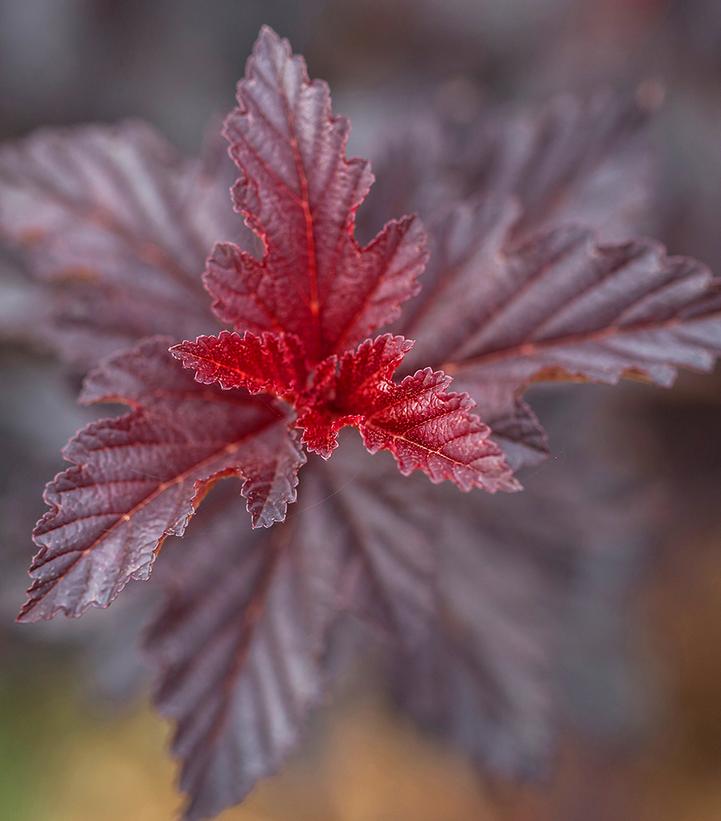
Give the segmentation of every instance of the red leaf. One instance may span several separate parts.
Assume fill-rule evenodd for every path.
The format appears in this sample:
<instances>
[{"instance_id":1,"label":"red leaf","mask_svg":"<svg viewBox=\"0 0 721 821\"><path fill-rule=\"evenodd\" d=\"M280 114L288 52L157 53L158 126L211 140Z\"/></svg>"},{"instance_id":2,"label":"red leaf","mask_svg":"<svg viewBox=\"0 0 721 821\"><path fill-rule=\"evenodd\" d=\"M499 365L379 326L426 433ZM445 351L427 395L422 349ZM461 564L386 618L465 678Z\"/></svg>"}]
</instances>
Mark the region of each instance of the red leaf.
<instances>
[{"instance_id":1,"label":"red leaf","mask_svg":"<svg viewBox=\"0 0 721 821\"><path fill-rule=\"evenodd\" d=\"M353 238L355 213L371 186L372 176L367 162L344 157L349 128L347 120L332 115L327 84L309 80L303 59L292 55L289 45L268 28L263 29L248 63L245 78L238 86L238 107L228 117L225 128L232 156L243 174L234 189L235 205L264 243L265 254L261 262L230 244L216 247L206 274L206 285L215 299L214 307L220 318L241 330L291 331L303 341L308 357L315 362L352 346L398 315L400 304L417 290L416 279L427 259L423 230L414 218L389 223L370 245L362 249Z\"/></svg>"},{"instance_id":2,"label":"red leaf","mask_svg":"<svg viewBox=\"0 0 721 821\"><path fill-rule=\"evenodd\" d=\"M86 427L68 445L63 455L74 464L48 484L45 497L50 509L39 522L33 537L40 548L31 566L32 585L20 619L50 618L59 611L77 617L90 605L107 606L131 579L148 579L157 552L168 535L181 535L209 487L221 477L235 475L243 479L242 491L255 526L267 526L284 518L286 505L294 500L298 469L305 460L288 432L288 419L277 408L242 395L204 388L178 369L173 370L164 338L144 343L127 358L122 355L108 361L91 380L85 396L127 401L136 409L118 419L102 420ZM162 360L169 373L146 393L142 392L152 375L162 370Z\"/></svg>"},{"instance_id":3,"label":"red leaf","mask_svg":"<svg viewBox=\"0 0 721 821\"><path fill-rule=\"evenodd\" d=\"M354 351L348 351L341 357L335 387L335 404L344 411L350 414L364 414L374 407L380 395L383 396L387 385L407 353L412 349L414 342L401 336L386 334L372 340L366 340Z\"/></svg>"},{"instance_id":4,"label":"red leaf","mask_svg":"<svg viewBox=\"0 0 721 821\"><path fill-rule=\"evenodd\" d=\"M223 389L243 388L254 394L267 393L282 397L292 398L304 389L307 369L304 360L304 352L298 339L292 335L264 333L260 336L247 332L241 335L223 330L218 337L200 336L193 342L183 342L171 348L171 354L181 361L183 367L194 369L196 381L206 384L218 383Z\"/></svg>"},{"instance_id":5,"label":"red leaf","mask_svg":"<svg viewBox=\"0 0 721 821\"><path fill-rule=\"evenodd\" d=\"M446 393L450 378L439 372L420 371L399 385L391 381L392 375L413 343L388 334L362 343L356 351L344 353L338 365L334 355L320 364L308 390L299 390L304 373L300 345L294 339L267 333L260 337L247 333L243 336L226 332L217 337L200 337L195 343L185 342L172 349L186 367L195 368L197 380L204 383L218 382L225 389L246 388L254 392L264 391L283 397L298 411L297 426L304 430L302 443L327 459L336 447L338 430L349 424L358 427L371 454L385 448L395 455L402 472L406 475L416 469L424 470L434 482L451 479L464 491L478 486L490 491L519 489L498 447L489 440L489 428L469 412L474 404L467 395Z\"/></svg>"},{"instance_id":6,"label":"red leaf","mask_svg":"<svg viewBox=\"0 0 721 821\"><path fill-rule=\"evenodd\" d=\"M302 440L308 449L327 459L336 447L338 432L346 425L359 425L363 416L374 406L379 390L384 390L405 354L411 349L413 342L387 334L374 340L366 340L354 351L345 352L338 363L335 357L331 357L320 366L321 374L316 375L314 387L317 400L299 412L297 426L303 430Z\"/></svg>"},{"instance_id":7,"label":"red leaf","mask_svg":"<svg viewBox=\"0 0 721 821\"><path fill-rule=\"evenodd\" d=\"M399 385L394 384L383 397L379 396L372 412L365 415L359 426L365 444L371 453L384 449L391 450L404 476L420 468L434 483L449 479L465 492L477 486L491 492L520 490L520 486L513 477L500 448L490 440L490 429L470 412L475 403L465 394L446 392L452 378L428 368L405 378Z\"/></svg>"}]
</instances>

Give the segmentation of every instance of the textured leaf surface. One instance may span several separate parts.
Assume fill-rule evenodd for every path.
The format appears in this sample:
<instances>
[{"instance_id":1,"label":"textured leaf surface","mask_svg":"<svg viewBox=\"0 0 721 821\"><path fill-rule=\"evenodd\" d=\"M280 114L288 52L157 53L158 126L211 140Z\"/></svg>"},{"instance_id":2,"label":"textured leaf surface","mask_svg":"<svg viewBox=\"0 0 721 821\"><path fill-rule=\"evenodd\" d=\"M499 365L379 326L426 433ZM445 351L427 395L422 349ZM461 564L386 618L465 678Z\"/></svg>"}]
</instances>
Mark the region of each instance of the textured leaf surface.
<instances>
[{"instance_id":1,"label":"textured leaf surface","mask_svg":"<svg viewBox=\"0 0 721 821\"><path fill-rule=\"evenodd\" d=\"M660 245L641 240L615 245L599 245L593 233L582 228L568 227L542 233L522 245L508 249L508 235L516 209L507 201L492 199L450 209L432 231L440 240L428 271L424 290L411 306L402 331L418 339L405 364L412 366L432 362L454 376L457 385L477 400L482 417L497 433L514 465L538 461L545 449L542 431L518 395L533 381L568 379L614 383L623 376L643 378L661 385L670 385L679 366L708 371L721 349L721 315L718 304L718 282L702 264L687 258L669 257Z\"/></svg>"},{"instance_id":2,"label":"textured leaf surface","mask_svg":"<svg viewBox=\"0 0 721 821\"><path fill-rule=\"evenodd\" d=\"M359 603L387 628L396 629L409 648L426 636L432 614L432 521L427 508L406 507L403 481L384 460L371 459L356 442L344 443L339 473L318 461L308 467L298 501L284 524L253 535L238 529L236 518L220 515L205 525L203 510L183 541L172 548L188 557L174 556L180 571L169 577L168 604L150 629L148 648L162 673L155 700L160 710L177 723L172 751L182 760L181 786L189 796L188 819L205 818L241 800L257 780L276 770L295 742L309 710L320 697L327 675L327 643L341 613ZM206 504L213 507L218 488Z\"/></svg>"},{"instance_id":3,"label":"textured leaf surface","mask_svg":"<svg viewBox=\"0 0 721 821\"><path fill-rule=\"evenodd\" d=\"M252 393L266 393L281 397L294 397L304 389L306 376L305 356L299 340L291 335L265 333L259 336L248 332L242 335L225 331L217 337L207 336L198 337L194 342L184 342L174 346L170 351L187 368L194 369L197 381L206 384L218 383L225 390L243 388Z\"/></svg>"},{"instance_id":4,"label":"textured leaf surface","mask_svg":"<svg viewBox=\"0 0 721 821\"><path fill-rule=\"evenodd\" d=\"M379 398L392 388L392 377L406 353L411 349L413 343L403 337L386 334L374 340L366 340L356 350L344 353L339 362L336 357L329 358L317 368L314 384L317 399L303 408L299 415L297 426L303 430L303 442L309 450L328 458L336 447L338 432L346 425L360 425L365 415L372 410Z\"/></svg>"},{"instance_id":5,"label":"textured leaf surface","mask_svg":"<svg viewBox=\"0 0 721 821\"><path fill-rule=\"evenodd\" d=\"M312 475L305 484L301 503L309 506L267 534L250 536L230 520L219 520L223 533L211 528L196 544L193 571L174 585L166 607L152 626L148 646L163 673L155 700L162 713L176 721L172 752L183 761L180 786L189 796L187 819L207 818L242 800L257 780L277 770L296 740L310 708L319 700L326 679L324 656L329 633L338 615L339 596L346 562L345 543L329 534Z\"/></svg>"},{"instance_id":6,"label":"textured leaf surface","mask_svg":"<svg viewBox=\"0 0 721 821\"><path fill-rule=\"evenodd\" d=\"M51 617L58 612L78 616L90 605L107 606L130 580L148 578L155 557L167 535L181 535L206 491L219 477L235 475L243 479L242 492L255 525L267 526L284 517L287 503L294 500L297 472L304 459L288 431L288 420L279 409L244 396L201 387L177 368L155 386L147 404L133 391L168 359L167 340L145 342L127 362L122 354L119 369L111 359L91 381L86 397L101 394L104 398L125 401L136 409L123 417L91 423L69 443L63 455L73 465L54 479L47 488L45 497L50 509L38 524L33 537L40 548L31 565L32 585L20 618L31 620Z\"/></svg>"},{"instance_id":7,"label":"textured leaf surface","mask_svg":"<svg viewBox=\"0 0 721 821\"><path fill-rule=\"evenodd\" d=\"M40 130L26 139L0 147L0 238L21 249L29 275L44 282L50 325L42 334L65 356L86 366L119 348L151 335L166 333L187 338L212 329L214 322L200 280L206 257L213 243L224 238L250 248L249 233L228 207L227 189L233 179L233 164L219 153L217 140L209 144L200 161L187 161L148 126L131 121L113 125Z\"/></svg>"},{"instance_id":8,"label":"textured leaf surface","mask_svg":"<svg viewBox=\"0 0 721 821\"><path fill-rule=\"evenodd\" d=\"M702 264L688 258L667 256L663 248L651 242L636 241L614 246L597 245L592 234L581 229L557 229L528 243L509 256L505 279L472 332L448 354L452 372L465 371L460 380L481 380L515 389L533 379L579 378L611 383L626 375L642 377L661 385L671 385L679 366L708 371L721 351L721 314L714 295L718 293L718 283Z\"/></svg>"},{"instance_id":9,"label":"textured leaf surface","mask_svg":"<svg viewBox=\"0 0 721 821\"><path fill-rule=\"evenodd\" d=\"M452 128L428 117L396 130L379 162L379 183L371 194L367 218L378 220L399 209L418 210L429 228L431 261L421 278L422 291L406 308L398 330L418 342L407 362L408 368L429 365L451 371L462 389L469 391L478 404L478 414L490 426L514 468L537 463L547 455L547 441L537 418L506 380L464 380L464 373L456 370L454 347L466 340L496 301L495 287L506 277L507 258L519 241L547 227L566 222L594 228L603 239L628 236L642 220L650 189L650 166L644 126L651 109L636 100L608 92L598 92L588 97L560 96L538 110L510 112L488 107L474 124Z\"/></svg>"},{"instance_id":10,"label":"textured leaf surface","mask_svg":"<svg viewBox=\"0 0 721 821\"><path fill-rule=\"evenodd\" d=\"M471 413L474 403L467 395L447 392L451 379L442 372L420 371L396 384L391 377L412 345L407 339L388 334L363 342L356 351L345 352L338 363L334 355L323 361L312 375L313 384L306 390L301 346L291 337L267 333L260 337L247 333L243 336L226 332L217 337L205 337L173 347L173 352L186 366L195 370L197 381L218 384L225 389L246 388L254 392L264 391L285 398L298 412L297 426L304 430L302 443L327 459L336 446L338 431L345 425L357 426L371 454L383 449L392 451L404 476L421 469L434 483L449 479L465 491L477 486L490 491L519 489L499 447L489 439L490 429Z\"/></svg>"},{"instance_id":11,"label":"textured leaf surface","mask_svg":"<svg viewBox=\"0 0 721 821\"><path fill-rule=\"evenodd\" d=\"M490 491L520 489L520 485L514 480L501 450L490 438L490 429L470 412L475 405L468 395L446 391L452 379L441 372L425 369L403 379L400 384L393 384L384 396L377 399L371 412L365 415L359 426L366 447L373 453L381 449L391 450L404 476L420 468L434 483L449 479L465 491L477 486Z\"/></svg>"},{"instance_id":12,"label":"textured leaf surface","mask_svg":"<svg viewBox=\"0 0 721 821\"><path fill-rule=\"evenodd\" d=\"M261 262L230 244L216 247L206 274L206 285L214 296L217 315L240 330L282 330L296 334L302 340L310 358L315 361L351 347L397 315L401 303L417 291L416 280L426 261L425 238L418 221L412 218L389 223L370 245L362 249L354 239L355 212L365 197L373 179L367 162L344 156L350 126L345 118L333 116L327 84L309 80L303 59L292 55L288 44L266 27L261 33L237 92L238 106L229 116L224 127L233 158L243 174L234 189L235 205L264 243L265 254Z\"/></svg>"}]
</instances>

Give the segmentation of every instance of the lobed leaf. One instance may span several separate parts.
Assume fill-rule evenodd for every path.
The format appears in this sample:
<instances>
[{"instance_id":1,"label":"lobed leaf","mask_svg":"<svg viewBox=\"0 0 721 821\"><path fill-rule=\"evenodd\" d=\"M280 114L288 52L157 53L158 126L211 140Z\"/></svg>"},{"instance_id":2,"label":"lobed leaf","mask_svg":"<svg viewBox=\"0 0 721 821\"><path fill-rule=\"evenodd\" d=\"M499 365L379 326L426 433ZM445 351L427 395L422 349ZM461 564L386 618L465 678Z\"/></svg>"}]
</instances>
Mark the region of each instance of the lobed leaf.
<instances>
[{"instance_id":1,"label":"lobed leaf","mask_svg":"<svg viewBox=\"0 0 721 821\"><path fill-rule=\"evenodd\" d=\"M543 234L518 249L508 257L507 278L472 332L447 356L462 383L485 381L515 389L534 381L565 378L614 383L624 376L640 377L664 386L672 384L679 366L708 371L721 351L721 311L713 296L718 293L718 282L703 264L688 258L667 256L663 248L654 243L640 240L613 246L598 245L590 232L570 227Z\"/></svg>"},{"instance_id":2,"label":"lobed leaf","mask_svg":"<svg viewBox=\"0 0 721 821\"><path fill-rule=\"evenodd\" d=\"M404 476L420 468L434 483L450 479L464 492L478 486L491 492L520 490L520 486L513 477L501 450L490 438L490 429L470 412L475 404L467 394L447 392L451 378L441 372L427 368L405 378L400 384L393 384L384 396L377 398L372 411L364 415L359 427L364 443L372 454L382 449L390 450Z\"/></svg>"},{"instance_id":3,"label":"lobed leaf","mask_svg":"<svg viewBox=\"0 0 721 821\"><path fill-rule=\"evenodd\" d=\"M33 537L40 548L31 565L32 584L20 620L50 618L58 612L78 616L90 605L107 606L131 579L147 579L158 551L168 535L181 535L208 489L223 476L239 476L254 526L268 526L284 518L287 503L295 500L298 468L306 461L288 430L289 421L280 409L243 395L205 388L180 371L158 383L148 397L136 389L155 372L172 369L165 339L144 342L125 363L123 354L105 363L91 380L85 397L128 401L135 409L124 416L89 424L67 445L63 456L73 464L49 484L44 495L50 509L37 524Z\"/></svg>"},{"instance_id":4,"label":"lobed leaf","mask_svg":"<svg viewBox=\"0 0 721 821\"><path fill-rule=\"evenodd\" d=\"M239 330L291 332L300 338L310 359L316 363L331 354L346 350L398 315L401 303L417 291L416 279L426 263L425 237L418 221L411 217L389 223L369 245L362 249L354 239L355 212L365 198L373 179L367 162L344 156L350 127L346 119L332 115L327 84L309 80L303 58L292 55L288 43L266 27L261 32L237 92L238 107L227 118L225 128L231 154L242 174L233 191L236 208L263 242L265 252L261 261L229 243L216 246L204 277L219 317Z\"/></svg>"},{"instance_id":5,"label":"lobed leaf","mask_svg":"<svg viewBox=\"0 0 721 821\"><path fill-rule=\"evenodd\" d=\"M345 569L345 544L329 534L322 508L312 506L270 532L250 538L228 520L220 520L224 530L220 534L211 530L196 547L193 572L174 585L165 607L149 630L148 649L162 672L155 699L160 712L177 722L171 749L182 762L180 786L189 796L186 819L207 818L242 800L257 780L277 770L296 741L310 710L323 694L326 676L324 659L329 635L338 617L338 598ZM304 485L303 499L314 496L312 475Z\"/></svg>"},{"instance_id":6,"label":"lobed leaf","mask_svg":"<svg viewBox=\"0 0 721 821\"><path fill-rule=\"evenodd\" d=\"M617 245L600 245L592 232L574 225L542 233L518 247L508 247L508 235L515 210L506 200L483 200L449 209L432 232L443 239L428 270L428 283L410 311L402 330L418 338L406 364L436 363L477 400L483 417L499 435L515 465L533 463L543 456L546 447L540 425L518 397L531 382L564 379L613 383L625 375L665 385L672 384L678 366L708 371L721 351L721 312L717 303L718 282L702 264L687 258L667 256L662 246L641 239Z\"/></svg>"},{"instance_id":7,"label":"lobed leaf","mask_svg":"<svg viewBox=\"0 0 721 821\"><path fill-rule=\"evenodd\" d=\"M252 535L239 532L225 505L197 536L194 530L175 548L188 558L175 557L181 571L170 576L168 602L150 629L147 646L161 674L155 700L161 712L177 722L172 751L182 760L181 786L190 798L185 817L195 819L210 816L241 800L259 779L275 771L296 742L309 713L324 690L329 671L329 640L340 626L342 612L356 607L359 601L410 648L423 640L432 618L433 522L426 506L405 506L405 487L389 471L351 442L341 457L342 467L338 475L323 463L309 465L298 502L285 524Z\"/></svg>"}]
</instances>

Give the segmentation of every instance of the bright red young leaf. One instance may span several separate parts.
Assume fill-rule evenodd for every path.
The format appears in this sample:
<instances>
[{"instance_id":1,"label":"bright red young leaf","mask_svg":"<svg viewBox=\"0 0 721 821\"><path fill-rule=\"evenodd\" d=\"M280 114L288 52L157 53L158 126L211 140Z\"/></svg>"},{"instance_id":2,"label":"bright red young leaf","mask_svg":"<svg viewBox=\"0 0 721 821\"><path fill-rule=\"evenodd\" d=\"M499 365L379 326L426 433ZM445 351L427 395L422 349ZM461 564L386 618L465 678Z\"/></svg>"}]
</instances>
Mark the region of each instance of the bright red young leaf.
<instances>
[{"instance_id":1,"label":"bright red young leaf","mask_svg":"<svg viewBox=\"0 0 721 821\"><path fill-rule=\"evenodd\" d=\"M469 411L476 405L467 395L446 391L452 379L441 372L428 368L406 377L399 385L393 384L387 392L378 396L370 413L365 413L359 426L364 442L371 453L385 448L393 453L403 474L407 475L417 469L423 470L434 483L449 479L465 491L477 486L492 491L501 490L510 491L520 489L520 485L513 479L500 449L490 438L490 429Z\"/></svg>"},{"instance_id":2,"label":"bright red young leaf","mask_svg":"<svg viewBox=\"0 0 721 821\"><path fill-rule=\"evenodd\" d=\"M303 381L302 355L296 339L265 333L261 338L249 333L243 335L223 333L218 337L200 337L193 343L187 341L171 349L184 365L196 370L196 379L204 383L218 382L224 389L238 388L273 393L291 403L299 413L298 426L305 430L303 444L328 459L336 445L337 432L345 425L357 426L370 453L385 449L393 453L404 476L420 468L434 483L449 479L466 491L478 486L490 491L517 490L520 486L512 477L499 447L489 439L490 429L470 412L475 403L466 395L447 392L451 379L443 373L424 369L396 384L390 377L412 345L402 337L386 335L362 343L356 351L343 354L338 367L334 356L317 366L322 376L306 389Z\"/></svg>"},{"instance_id":3,"label":"bright red young leaf","mask_svg":"<svg viewBox=\"0 0 721 821\"><path fill-rule=\"evenodd\" d=\"M185 367L194 369L197 381L206 384L218 383L225 390L242 388L253 394L266 393L292 401L304 391L307 373L303 347L297 337L290 334L278 334L264 333L259 336L249 332L242 336L234 332L223 331L217 336L200 336L193 342L186 341L172 347L171 352Z\"/></svg>"},{"instance_id":4,"label":"bright red young leaf","mask_svg":"<svg viewBox=\"0 0 721 821\"><path fill-rule=\"evenodd\" d=\"M216 247L205 277L218 316L241 331L286 331L301 339L311 362L348 349L397 316L402 302L417 292L416 280L427 260L425 236L419 222L412 217L390 222L367 247L361 248L354 239L355 214L374 180L367 162L344 156L350 126L345 118L332 115L329 90L325 82L309 80L304 59L292 55L289 44L265 26L261 32L237 92L238 105L224 124L230 151L242 174L232 193L236 208L263 241L265 254L261 262L230 244Z\"/></svg>"}]
</instances>

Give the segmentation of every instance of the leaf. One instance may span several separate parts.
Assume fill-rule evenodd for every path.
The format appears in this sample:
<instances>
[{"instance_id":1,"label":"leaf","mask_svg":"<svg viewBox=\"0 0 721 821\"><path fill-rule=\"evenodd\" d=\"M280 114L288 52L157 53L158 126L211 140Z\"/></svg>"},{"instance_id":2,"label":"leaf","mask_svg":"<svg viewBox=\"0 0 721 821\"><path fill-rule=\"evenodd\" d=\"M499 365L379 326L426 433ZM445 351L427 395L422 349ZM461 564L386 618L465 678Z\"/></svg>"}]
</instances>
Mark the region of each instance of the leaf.
<instances>
[{"instance_id":1,"label":"leaf","mask_svg":"<svg viewBox=\"0 0 721 821\"><path fill-rule=\"evenodd\" d=\"M218 383L225 390L243 388L253 394L264 393L293 398L304 389L307 369L303 349L296 336L265 333L260 336L247 332L242 335L224 331L218 337L204 336L198 337L195 342L183 342L171 348L171 353L180 360L184 368L194 369L196 381L206 384Z\"/></svg>"},{"instance_id":2,"label":"leaf","mask_svg":"<svg viewBox=\"0 0 721 821\"><path fill-rule=\"evenodd\" d=\"M673 382L678 366L708 371L721 351L721 312L711 297L718 292L718 282L702 264L688 258L667 256L661 245L640 240L613 246L597 245L592 234L582 229L568 228L549 232L526 244L509 256L505 279L472 333L447 356L461 384L484 381L516 389L532 381L566 378L614 383L623 376L641 377L665 387Z\"/></svg>"},{"instance_id":3,"label":"leaf","mask_svg":"<svg viewBox=\"0 0 721 821\"><path fill-rule=\"evenodd\" d=\"M573 223L597 230L604 241L624 240L646 224L652 190L652 161L646 126L655 106L635 96L599 89L588 95L561 94L536 107L486 106L475 121L462 126L448 124L433 110L391 123L375 162L379 181L370 194L363 221L381 221L397 211L417 211L427 223L447 205L478 198L516 201L521 215L513 227L513 242L528 238L540 230Z\"/></svg>"},{"instance_id":4,"label":"leaf","mask_svg":"<svg viewBox=\"0 0 721 821\"><path fill-rule=\"evenodd\" d=\"M204 280L215 300L214 307L222 321L233 324L239 331L285 331L299 336L311 361L317 362L331 354L346 350L398 315L400 304L416 292L416 279L427 259L423 230L413 217L389 223L367 247L361 248L353 238L355 214L373 182L367 162L344 156L350 126L346 119L332 115L327 84L309 80L303 59L292 55L288 43L266 27L261 32L237 92L238 107L229 115L224 128L232 156L243 174L233 190L235 206L266 246L261 262L233 245L221 244L213 252Z\"/></svg>"},{"instance_id":5,"label":"leaf","mask_svg":"<svg viewBox=\"0 0 721 821\"><path fill-rule=\"evenodd\" d=\"M484 419L501 433L514 464L535 462L545 449L539 425L518 397L531 382L565 379L613 383L623 376L640 377L664 386L672 383L678 366L708 370L721 350L721 313L712 296L718 292L717 280L698 262L684 257L669 257L659 245L641 239L618 245L599 245L592 232L576 227L561 228L538 235L519 247L508 249L507 236L515 210L507 203L492 199L450 209L432 233L445 239L427 272L429 280L401 329L418 339L405 364L410 367L429 361L452 375L460 387L476 399Z\"/></svg>"},{"instance_id":6,"label":"leaf","mask_svg":"<svg viewBox=\"0 0 721 821\"><path fill-rule=\"evenodd\" d=\"M421 726L472 760L484 774L526 778L544 773L551 755L558 723L558 688L559 640L577 580L574 564L582 546L570 537L568 523L574 516L562 518L563 498L530 492L510 509L471 504L465 497L436 499L435 504L444 511L439 558L439 599L433 632L414 654L403 654L393 667L399 708L410 714Z\"/></svg>"},{"instance_id":7,"label":"leaf","mask_svg":"<svg viewBox=\"0 0 721 821\"><path fill-rule=\"evenodd\" d=\"M520 490L520 486L512 476L501 450L490 440L490 429L471 413L474 403L467 394L452 393L446 390L451 381L447 375L429 368L406 377L399 385L393 385L384 398L376 401L373 411L365 415L359 426L364 443L372 454L382 449L390 450L404 476L420 468L434 483L450 479L464 492L478 486L491 492Z\"/></svg>"},{"instance_id":8,"label":"leaf","mask_svg":"<svg viewBox=\"0 0 721 821\"><path fill-rule=\"evenodd\" d=\"M167 352L167 339L146 341L127 358L122 354L106 362L92 378L85 396L126 401L135 409L119 418L90 423L68 444L63 455L73 465L55 478L46 489L45 499L50 508L38 523L33 537L40 548L31 565L32 586L19 618L26 621L53 617L58 611L77 617L90 605L107 606L131 579L148 579L156 555L168 535L181 535L204 495L217 479L234 475L243 479L242 491L255 526L267 526L284 518L287 503L294 501L297 472L304 459L288 430L288 420L280 409L245 396L202 387L177 369L164 365L169 372L147 395L137 389L153 374L163 370L162 361L172 362Z\"/></svg>"},{"instance_id":9,"label":"leaf","mask_svg":"<svg viewBox=\"0 0 721 821\"><path fill-rule=\"evenodd\" d=\"M392 376L413 343L403 337L386 334L374 340L366 340L356 350L345 352L338 362L335 356L322 363L316 371L314 383L315 399L300 411L296 426L303 430L302 441L310 451L317 453L327 459L336 447L338 434L345 425L360 426L363 418L374 406L379 396L392 389Z\"/></svg>"},{"instance_id":10,"label":"leaf","mask_svg":"<svg viewBox=\"0 0 721 821\"><path fill-rule=\"evenodd\" d=\"M183 761L180 786L191 797L185 815L188 820L210 817L241 800L259 779L277 770L294 744L310 709L320 699L326 679L324 657L329 634L338 616L337 601L345 567L345 544L329 537L322 509L312 505L276 529L250 538L236 527L224 535L193 545L199 557L209 549L202 569L196 568L183 584L175 586L165 608L150 629L148 648L163 671L155 702L162 713L176 721L172 752ZM304 485L304 498L314 496L312 475Z\"/></svg>"},{"instance_id":11,"label":"leaf","mask_svg":"<svg viewBox=\"0 0 721 821\"><path fill-rule=\"evenodd\" d=\"M180 572L169 576L168 603L150 629L147 648L161 672L155 700L161 712L177 722L172 751L182 760L181 787L189 796L187 819L206 818L241 800L258 780L276 770L296 742L311 708L320 698L328 676L328 640L337 633L342 613L362 596L366 607L382 614L410 646L421 640L432 617L432 523L427 508L405 507L405 488L400 480L386 494L385 479L394 480L393 472L352 444L344 452L339 476L318 460L308 467L298 502L283 525L251 535L239 531L231 517L216 517L199 532L194 524L185 540L174 547ZM203 527L203 511L197 524Z\"/></svg>"},{"instance_id":12,"label":"leaf","mask_svg":"<svg viewBox=\"0 0 721 821\"><path fill-rule=\"evenodd\" d=\"M0 238L22 250L29 277L39 279L50 308L50 327L42 331L67 359L85 366L146 336L167 333L179 338L194 336L215 326L200 279L210 245L222 237L252 248L239 220L228 220L227 189L232 180L230 160L220 157L216 143L209 145L200 161L187 161L148 126L133 121L112 125L40 130L26 139L0 147Z\"/></svg>"},{"instance_id":13,"label":"leaf","mask_svg":"<svg viewBox=\"0 0 721 821\"><path fill-rule=\"evenodd\" d=\"M465 491L477 486L490 491L519 489L499 448L489 440L490 429L470 412L475 403L466 395L447 392L451 379L441 372L419 371L399 384L392 382L392 374L412 345L406 339L387 334L361 344L356 351L344 353L337 367L335 356L320 364L310 389L299 390L304 375L300 345L289 338L266 333L262 337L224 333L217 337L205 337L172 348L185 366L195 369L197 380L204 383L218 382L225 389L245 387L253 392L265 390L286 399L298 412L297 426L304 429L303 444L328 459L336 445L338 431L345 425L356 425L369 451L391 450L404 476L419 468L435 483L449 478Z\"/></svg>"},{"instance_id":14,"label":"leaf","mask_svg":"<svg viewBox=\"0 0 721 821\"><path fill-rule=\"evenodd\" d=\"M566 221L596 228L604 238L626 236L639 221L649 197L649 160L644 129L650 108L616 93L599 92L587 97L559 96L539 109L512 113L488 107L474 125L453 129L431 117L418 118L409 126L396 127L380 163L380 187L370 195L368 219L382 219L393 209L418 210L427 220L431 250L430 263L421 278L422 292L406 306L398 331L418 341L407 363L407 369L429 365L451 372L478 403L478 413L491 428L514 468L537 464L548 454L547 443L541 427L530 408L519 398L517 388L504 382L464 380L464 372L457 372L452 349L472 331L495 298L495 288L506 276L507 255L520 238L531 237L539 229Z\"/></svg>"}]
</instances>

